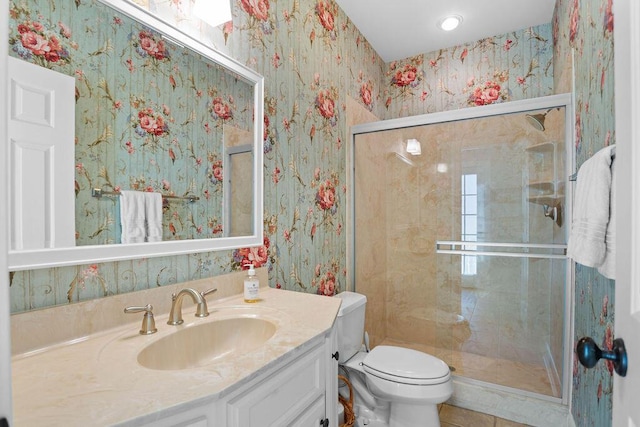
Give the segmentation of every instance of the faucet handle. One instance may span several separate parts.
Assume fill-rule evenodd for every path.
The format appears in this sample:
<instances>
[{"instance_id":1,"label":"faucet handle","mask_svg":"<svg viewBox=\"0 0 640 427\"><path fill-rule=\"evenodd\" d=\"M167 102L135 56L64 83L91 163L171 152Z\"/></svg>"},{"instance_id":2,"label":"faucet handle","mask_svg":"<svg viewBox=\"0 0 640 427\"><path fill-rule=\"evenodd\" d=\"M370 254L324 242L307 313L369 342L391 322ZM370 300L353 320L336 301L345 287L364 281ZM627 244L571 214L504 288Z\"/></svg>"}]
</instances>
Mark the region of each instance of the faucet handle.
<instances>
[{"instance_id":1,"label":"faucet handle","mask_svg":"<svg viewBox=\"0 0 640 427\"><path fill-rule=\"evenodd\" d=\"M157 328L155 326L155 322L154 317L152 312L153 308L151 304L147 304L146 306L132 306L124 308L124 313L136 313L143 312L145 313L143 317L142 324L141 328L139 332L142 335L148 335L157 332Z\"/></svg>"},{"instance_id":2,"label":"faucet handle","mask_svg":"<svg viewBox=\"0 0 640 427\"><path fill-rule=\"evenodd\" d=\"M216 292L217 290L217 288L214 288L207 290L200 293L203 298L212 293Z\"/></svg>"},{"instance_id":3,"label":"faucet handle","mask_svg":"<svg viewBox=\"0 0 640 427\"><path fill-rule=\"evenodd\" d=\"M217 291L217 288L213 288L202 292L200 292L200 294L202 298L202 302L197 304L196 317L205 317L209 315L209 313L206 300L206 296Z\"/></svg>"}]
</instances>

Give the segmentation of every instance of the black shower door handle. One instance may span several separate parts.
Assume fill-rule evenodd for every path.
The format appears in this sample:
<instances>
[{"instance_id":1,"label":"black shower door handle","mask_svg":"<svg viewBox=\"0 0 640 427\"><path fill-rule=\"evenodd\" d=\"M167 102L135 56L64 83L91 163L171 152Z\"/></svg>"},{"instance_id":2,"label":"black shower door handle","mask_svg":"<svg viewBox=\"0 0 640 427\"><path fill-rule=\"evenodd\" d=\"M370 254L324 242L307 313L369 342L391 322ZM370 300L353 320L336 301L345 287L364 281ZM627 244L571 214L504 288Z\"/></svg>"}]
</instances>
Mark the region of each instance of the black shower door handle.
<instances>
[{"instance_id":1,"label":"black shower door handle","mask_svg":"<svg viewBox=\"0 0 640 427\"><path fill-rule=\"evenodd\" d=\"M626 376L628 362L626 349L622 338L618 338L613 341L613 349L610 351L603 351L597 346L592 338L588 337L583 337L578 341L576 350L580 363L587 368L593 368L597 363L601 359L609 360L613 362L615 372L622 377Z\"/></svg>"}]
</instances>

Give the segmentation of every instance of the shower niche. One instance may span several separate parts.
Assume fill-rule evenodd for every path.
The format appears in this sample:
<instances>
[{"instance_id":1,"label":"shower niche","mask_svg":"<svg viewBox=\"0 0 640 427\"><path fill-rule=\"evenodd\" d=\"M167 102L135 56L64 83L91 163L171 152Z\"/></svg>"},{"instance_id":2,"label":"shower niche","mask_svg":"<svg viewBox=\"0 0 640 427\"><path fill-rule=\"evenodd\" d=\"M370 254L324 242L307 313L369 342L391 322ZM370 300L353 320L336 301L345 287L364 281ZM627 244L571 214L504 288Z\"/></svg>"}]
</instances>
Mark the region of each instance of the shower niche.
<instances>
[{"instance_id":1,"label":"shower niche","mask_svg":"<svg viewBox=\"0 0 640 427\"><path fill-rule=\"evenodd\" d=\"M565 196L565 185L562 172L564 165L563 159L564 155L564 144L554 141L544 141L528 146L525 150L527 154L527 170L528 174L526 188L528 202L541 205L544 216L554 220L559 227L563 224L563 203Z\"/></svg>"}]
</instances>

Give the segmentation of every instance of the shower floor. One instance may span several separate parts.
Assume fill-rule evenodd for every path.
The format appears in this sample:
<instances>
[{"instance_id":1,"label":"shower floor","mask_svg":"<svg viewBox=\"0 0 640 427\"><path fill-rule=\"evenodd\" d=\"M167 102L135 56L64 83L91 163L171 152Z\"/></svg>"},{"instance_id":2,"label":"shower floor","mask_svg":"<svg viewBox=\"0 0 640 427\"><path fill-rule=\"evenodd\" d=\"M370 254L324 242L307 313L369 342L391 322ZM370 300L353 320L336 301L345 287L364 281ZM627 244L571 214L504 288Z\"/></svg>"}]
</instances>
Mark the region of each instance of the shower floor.
<instances>
[{"instance_id":1,"label":"shower floor","mask_svg":"<svg viewBox=\"0 0 640 427\"><path fill-rule=\"evenodd\" d=\"M454 375L504 386L549 396L561 397L561 390L557 387L553 387L543 361L539 364L524 363L479 355L472 353L440 348L422 344L412 343L386 338L379 344L384 345L392 345L410 348L427 353L439 358L455 369Z\"/></svg>"}]
</instances>

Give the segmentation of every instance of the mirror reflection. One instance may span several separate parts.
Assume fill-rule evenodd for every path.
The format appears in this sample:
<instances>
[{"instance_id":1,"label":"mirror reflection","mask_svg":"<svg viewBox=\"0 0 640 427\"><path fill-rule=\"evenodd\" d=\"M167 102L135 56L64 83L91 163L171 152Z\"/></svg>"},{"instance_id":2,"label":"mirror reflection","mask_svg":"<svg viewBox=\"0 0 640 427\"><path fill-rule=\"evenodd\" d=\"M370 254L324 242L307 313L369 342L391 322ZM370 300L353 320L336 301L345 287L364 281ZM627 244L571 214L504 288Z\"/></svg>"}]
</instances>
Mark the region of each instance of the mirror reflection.
<instances>
[{"instance_id":1,"label":"mirror reflection","mask_svg":"<svg viewBox=\"0 0 640 427\"><path fill-rule=\"evenodd\" d=\"M224 132L225 160L224 164L225 175L223 188L225 212L224 236L239 236L251 234L253 210L251 200L245 196L253 192L253 182L251 174L251 166L254 161L251 142L251 134L241 129L225 126Z\"/></svg>"},{"instance_id":2,"label":"mirror reflection","mask_svg":"<svg viewBox=\"0 0 640 427\"><path fill-rule=\"evenodd\" d=\"M75 245L100 245L120 243L129 228L122 218L135 213L134 219L157 224L162 241L211 238L254 234L251 218L246 226L231 234L224 231L224 154L225 127L245 131L250 145L254 129L254 86L240 76L153 29L97 1L78 10L72 2L58 1L42 5L45 9L36 14L26 8L15 7L11 12L10 27L11 56L53 71L75 77L73 100L75 115L75 132L73 136L75 177L72 191L76 209L66 205L68 215L75 214ZM145 200L142 212L126 198L120 196L122 191L160 194L151 201ZM252 191L247 191L230 200L248 207L251 212L254 207ZM244 174L253 182L253 169L250 163ZM93 34L93 37L74 38L74 34ZM149 203L156 214L149 217ZM44 42L52 49L41 49Z\"/></svg>"}]
</instances>

